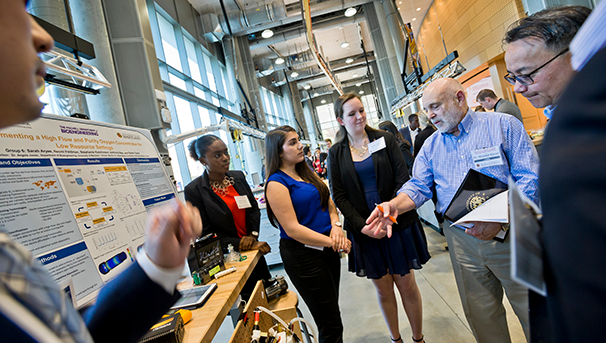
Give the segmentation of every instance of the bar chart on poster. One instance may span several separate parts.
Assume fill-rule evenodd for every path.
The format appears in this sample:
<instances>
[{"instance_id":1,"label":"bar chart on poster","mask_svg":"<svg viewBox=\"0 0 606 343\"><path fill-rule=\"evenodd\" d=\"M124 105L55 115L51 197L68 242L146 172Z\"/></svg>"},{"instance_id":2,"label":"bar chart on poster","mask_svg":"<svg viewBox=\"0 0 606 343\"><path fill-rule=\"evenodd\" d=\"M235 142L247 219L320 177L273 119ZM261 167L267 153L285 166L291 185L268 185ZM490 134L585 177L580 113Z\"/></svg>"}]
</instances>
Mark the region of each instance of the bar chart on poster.
<instances>
[{"instance_id":1,"label":"bar chart on poster","mask_svg":"<svg viewBox=\"0 0 606 343\"><path fill-rule=\"evenodd\" d=\"M101 287L135 261L135 255L145 241L145 228L148 212L175 197L175 192L149 131L134 128L49 115L45 115L35 121L0 130L0 230L7 232L14 240L28 248L51 273L58 283L71 282L78 307L93 300Z\"/></svg>"}]
</instances>

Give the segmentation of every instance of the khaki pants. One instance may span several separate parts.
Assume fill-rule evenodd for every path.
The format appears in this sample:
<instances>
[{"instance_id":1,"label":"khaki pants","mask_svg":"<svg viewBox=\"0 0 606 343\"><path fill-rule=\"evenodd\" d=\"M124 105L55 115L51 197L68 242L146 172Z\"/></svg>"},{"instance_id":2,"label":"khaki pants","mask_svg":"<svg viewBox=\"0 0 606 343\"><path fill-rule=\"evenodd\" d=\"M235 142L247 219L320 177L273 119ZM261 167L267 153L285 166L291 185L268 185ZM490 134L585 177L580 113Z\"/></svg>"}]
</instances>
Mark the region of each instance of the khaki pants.
<instances>
[{"instance_id":1,"label":"khaki pants","mask_svg":"<svg viewBox=\"0 0 606 343\"><path fill-rule=\"evenodd\" d=\"M510 274L510 239L509 234L504 244L493 240L483 241L466 234L462 229L450 226L445 220L444 226L452 264L464 312L473 333L479 343L511 343L507 322L505 309L502 303L504 289L511 304L520 321L527 339L529 340L528 289L512 280Z\"/></svg>"}]
</instances>

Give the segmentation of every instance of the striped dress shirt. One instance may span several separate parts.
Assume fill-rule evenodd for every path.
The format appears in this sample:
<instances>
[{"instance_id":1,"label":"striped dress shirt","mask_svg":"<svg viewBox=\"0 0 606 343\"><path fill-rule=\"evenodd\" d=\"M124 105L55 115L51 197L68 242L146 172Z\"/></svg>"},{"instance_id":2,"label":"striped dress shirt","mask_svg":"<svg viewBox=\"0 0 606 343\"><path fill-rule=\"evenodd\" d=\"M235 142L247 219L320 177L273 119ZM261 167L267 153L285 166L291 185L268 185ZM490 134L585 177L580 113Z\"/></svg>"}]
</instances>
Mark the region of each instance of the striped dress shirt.
<instances>
[{"instance_id":1,"label":"striped dress shirt","mask_svg":"<svg viewBox=\"0 0 606 343\"><path fill-rule=\"evenodd\" d=\"M397 194L404 192L413 200L417 208L432 197L432 190L435 186L438 199L436 210L440 213L444 213L470 168L474 169L507 184L509 175L513 178L521 191L533 201L538 204L538 172L539 162L536 150L521 122L511 115L495 112L480 115L469 109L466 115L458 126L460 133L458 137L448 133L437 131L427 139L416 158L413 170L413 177L401 187ZM504 165L481 168L475 168L473 163L472 152L479 149L489 148L497 146L500 148Z\"/></svg>"}]
</instances>

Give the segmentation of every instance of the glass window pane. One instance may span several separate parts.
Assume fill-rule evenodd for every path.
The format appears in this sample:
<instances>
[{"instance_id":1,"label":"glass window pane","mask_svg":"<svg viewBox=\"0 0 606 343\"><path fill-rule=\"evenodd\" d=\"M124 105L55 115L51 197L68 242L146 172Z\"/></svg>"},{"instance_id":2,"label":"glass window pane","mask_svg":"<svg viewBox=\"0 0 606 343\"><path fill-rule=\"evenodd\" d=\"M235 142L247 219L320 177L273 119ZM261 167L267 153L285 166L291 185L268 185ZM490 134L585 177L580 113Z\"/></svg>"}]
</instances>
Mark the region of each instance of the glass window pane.
<instances>
[{"instance_id":1,"label":"glass window pane","mask_svg":"<svg viewBox=\"0 0 606 343\"><path fill-rule=\"evenodd\" d=\"M196 87L194 87L194 93L197 97L201 99L206 100L206 95L204 91Z\"/></svg>"},{"instance_id":2,"label":"glass window pane","mask_svg":"<svg viewBox=\"0 0 606 343\"><path fill-rule=\"evenodd\" d=\"M226 99L233 102L232 89L233 89L232 84L230 79L228 79L228 73L226 72L226 68L222 67L221 68L221 69L223 77L223 82L225 91Z\"/></svg>"},{"instance_id":3,"label":"glass window pane","mask_svg":"<svg viewBox=\"0 0 606 343\"><path fill-rule=\"evenodd\" d=\"M215 80L212 70L212 66L211 61L208 55L204 54L203 55L204 63L206 71L207 78L209 83L208 86L213 92L217 91Z\"/></svg>"},{"instance_id":4,"label":"glass window pane","mask_svg":"<svg viewBox=\"0 0 606 343\"><path fill-rule=\"evenodd\" d=\"M210 115L208 109L205 108L201 106L198 106L198 110L200 117L201 122L203 127L206 127L212 125L211 122Z\"/></svg>"},{"instance_id":5,"label":"glass window pane","mask_svg":"<svg viewBox=\"0 0 606 343\"><path fill-rule=\"evenodd\" d=\"M176 182L177 190L179 191L183 191L184 187L180 169L177 155L176 150L176 145L170 146L170 144L168 148L170 159L171 157L171 165L173 170L174 176Z\"/></svg>"},{"instance_id":6,"label":"glass window pane","mask_svg":"<svg viewBox=\"0 0 606 343\"><path fill-rule=\"evenodd\" d=\"M186 100L176 96L175 95L174 100L179 126L181 133L191 131L195 129L194 123L190 106L190 103Z\"/></svg>"},{"instance_id":7,"label":"glass window pane","mask_svg":"<svg viewBox=\"0 0 606 343\"><path fill-rule=\"evenodd\" d=\"M199 65L198 64L196 54L194 43L190 40L184 36L184 39L190 72L192 79L202 84L202 82Z\"/></svg>"},{"instance_id":8,"label":"glass window pane","mask_svg":"<svg viewBox=\"0 0 606 343\"><path fill-rule=\"evenodd\" d=\"M165 62L174 68L182 72L181 63L173 25L169 22L161 15L157 14L159 28L162 41L162 46L164 53L166 61Z\"/></svg>"},{"instance_id":9,"label":"glass window pane","mask_svg":"<svg viewBox=\"0 0 606 343\"><path fill-rule=\"evenodd\" d=\"M177 76L171 73L170 75L169 73L169 78L170 84L179 88L183 90L187 91L185 81Z\"/></svg>"},{"instance_id":10,"label":"glass window pane","mask_svg":"<svg viewBox=\"0 0 606 343\"><path fill-rule=\"evenodd\" d=\"M217 106L220 106L220 100L217 98L213 96L212 99L212 103Z\"/></svg>"}]
</instances>

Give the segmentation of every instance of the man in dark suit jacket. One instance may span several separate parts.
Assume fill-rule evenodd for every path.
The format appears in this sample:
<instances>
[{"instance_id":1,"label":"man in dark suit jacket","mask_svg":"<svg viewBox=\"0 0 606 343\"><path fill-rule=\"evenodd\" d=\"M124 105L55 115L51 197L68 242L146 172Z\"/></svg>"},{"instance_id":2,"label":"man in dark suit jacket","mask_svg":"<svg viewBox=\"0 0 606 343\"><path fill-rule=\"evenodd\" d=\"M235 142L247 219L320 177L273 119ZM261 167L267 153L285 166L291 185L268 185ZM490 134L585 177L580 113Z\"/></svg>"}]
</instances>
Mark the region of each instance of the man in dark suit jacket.
<instances>
[{"instance_id":1,"label":"man in dark suit jacket","mask_svg":"<svg viewBox=\"0 0 606 343\"><path fill-rule=\"evenodd\" d=\"M138 254L138 261L106 285L101 291L94 305L86 309L81 317L47 270L41 264L27 249L12 240L4 227L0 228L0 340L9 342L58 341L93 342L136 342L161 317L180 296L175 287L189 251L190 241L201 234L201 221L197 210L174 199L171 205L162 207L150 215L144 249ZM25 3L21 1L0 0L0 45L11 49L0 49L0 73L3 77L3 82L0 86L0 101L3 113L0 117L0 129L38 118L42 107L35 90L44 83L45 70L37 54L53 48L53 39L25 12Z\"/></svg>"},{"instance_id":2,"label":"man in dark suit jacket","mask_svg":"<svg viewBox=\"0 0 606 343\"><path fill-rule=\"evenodd\" d=\"M414 142L417 134L420 132L419 125L418 114L411 114L408 118L410 125L399 129L400 132L404 137L410 144L410 149L412 154L414 151Z\"/></svg>"},{"instance_id":3,"label":"man in dark suit jacket","mask_svg":"<svg viewBox=\"0 0 606 343\"><path fill-rule=\"evenodd\" d=\"M602 213L606 205L606 80L603 76L606 72L606 49L602 49L592 58L572 81L562 96L544 140L540 171L541 195L543 203L543 229L541 237L544 247L545 277L547 285L547 311L550 325L544 329L551 330L552 342L587 342L603 340L603 313L606 306L606 226Z\"/></svg>"}]
</instances>

